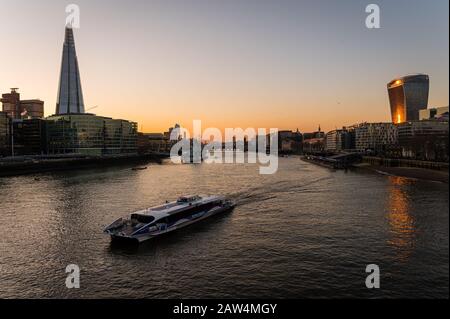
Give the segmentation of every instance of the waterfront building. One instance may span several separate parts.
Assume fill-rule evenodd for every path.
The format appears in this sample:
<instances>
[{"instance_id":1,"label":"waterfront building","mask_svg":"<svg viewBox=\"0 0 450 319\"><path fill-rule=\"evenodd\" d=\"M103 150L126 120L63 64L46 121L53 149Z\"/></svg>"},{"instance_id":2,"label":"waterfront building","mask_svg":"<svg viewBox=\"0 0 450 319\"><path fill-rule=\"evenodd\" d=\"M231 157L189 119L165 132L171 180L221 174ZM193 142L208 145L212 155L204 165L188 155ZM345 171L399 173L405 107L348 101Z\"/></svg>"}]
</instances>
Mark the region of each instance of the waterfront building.
<instances>
[{"instance_id":1,"label":"waterfront building","mask_svg":"<svg viewBox=\"0 0 450 319\"><path fill-rule=\"evenodd\" d=\"M138 149L139 153L144 154L149 152L164 153L170 153L171 148L177 141L170 141L170 135L165 133L139 133L138 138Z\"/></svg>"},{"instance_id":2,"label":"waterfront building","mask_svg":"<svg viewBox=\"0 0 450 319\"><path fill-rule=\"evenodd\" d=\"M313 138L304 140L302 144L303 152L303 153L308 154L316 154L323 153L325 150L325 138L321 137L322 138Z\"/></svg>"},{"instance_id":3,"label":"waterfront building","mask_svg":"<svg viewBox=\"0 0 450 319\"><path fill-rule=\"evenodd\" d=\"M398 142L402 152L402 157L407 158L420 160L449 162L449 150L448 146L449 142L449 125L448 121L425 120L423 121L408 122L398 125Z\"/></svg>"},{"instance_id":4,"label":"waterfront building","mask_svg":"<svg viewBox=\"0 0 450 319\"><path fill-rule=\"evenodd\" d=\"M176 126L169 128L168 132L165 132L164 135L166 139L170 140L171 138L172 133L175 132L177 135L178 136L174 139L180 141L183 138L181 130L181 125L177 124L174 125ZM184 138L186 138L185 135Z\"/></svg>"},{"instance_id":5,"label":"waterfront building","mask_svg":"<svg viewBox=\"0 0 450 319\"><path fill-rule=\"evenodd\" d=\"M47 153L46 121L43 119L30 119L18 120L14 119L16 120L12 120L11 125L13 126L11 130L12 134L12 138L10 142L13 143L14 151L14 155L43 155Z\"/></svg>"},{"instance_id":6,"label":"waterfront building","mask_svg":"<svg viewBox=\"0 0 450 319\"><path fill-rule=\"evenodd\" d=\"M448 106L446 107L431 108L420 110L419 113L419 120L430 120L435 119L440 120L444 120L448 121L449 108Z\"/></svg>"},{"instance_id":7,"label":"waterfront building","mask_svg":"<svg viewBox=\"0 0 450 319\"><path fill-rule=\"evenodd\" d=\"M63 48L61 67L60 74L58 94L56 110L56 115L69 114L77 114L84 113L85 109L82 89L79 69L77 56L76 52L74 36L72 28L68 26L65 30L65 38Z\"/></svg>"},{"instance_id":8,"label":"waterfront building","mask_svg":"<svg viewBox=\"0 0 450 319\"><path fill-rule=\"evenodd\" d=\"M53 154L80 154L97 156L127 154L133 154L137 153L137 123L98 116L91 114L68 114L66 115L55 115L47 118L48 153Z\"/></svg>"},{"instance_id":9,"label":"waterfront building","mask_svg":"<svg viewBox=\"0 0 450 319\"><path fill-rule=\"evenodd\" d=\"M392 122L397 124L405 122L419 120L419 110L428 108L429 84L429 79L428 75L420 74L415 75L411 75L395 79L388 83L387 87L389 96L392 118Z\"/></svg>"},{"instance_id":10,"label":"waterfront building","mask_svg":"<svg viewBox=\"0 0 450 319\"><path fill-rule=\"evenodd\" d=\"M6 112L0 112L0 157L5 156L9 154L8 144L9 146L9 120L8 116Z\"/></svg>"},{"instance_id":11,"label":"waterfront building","mask_svg":"<svg viewBox=\"0 0 450 319\"><path fill-rule=\"evenodd\" d=\"M390 149L396 147L398 141L398 137L397 126L392 123L364 123L355 126L355 142L356 150L362 152L371 151L380 154L384 154Z\"/></svg>"},{"instance_id":12,"label":"waterfront building","mask_svg":"<svg viewBox=\"0 0 450 319\"><path fill-rule=\"evenodd\" d=\"M344 150L351 150L355 148L355 131L351 129L344 128L342 129L338 129L327 133L325 137L325 150L329 152L340 152Z\"/></svg>"},{"instance_id":13,"label":"waterfront building","mask_svg":"<svg viewBox=\"0 0 450 319\"><path fill-rule=\"evenodd\" d=\"M297 128L297 132L289 131L279 131L278 134L278 141L279 153L282 154L300 154L302 151L302 146L303 136Z\"/></svg>"},{"instance_id":14,"label":"waterfront building","mask_svg":"<svg viewBox=\"0 0 450 319\"><path fill-rule=\"evenodd\" d=\"M28 100L20 100L20 93L17 92L18 88L12 88L10 93L3 94L1 99L3 112L6 112L11 119L18 119L39 118L43 118L44 114L44 102L40 100L36 99Z\"/></svg>"}]
</instances>

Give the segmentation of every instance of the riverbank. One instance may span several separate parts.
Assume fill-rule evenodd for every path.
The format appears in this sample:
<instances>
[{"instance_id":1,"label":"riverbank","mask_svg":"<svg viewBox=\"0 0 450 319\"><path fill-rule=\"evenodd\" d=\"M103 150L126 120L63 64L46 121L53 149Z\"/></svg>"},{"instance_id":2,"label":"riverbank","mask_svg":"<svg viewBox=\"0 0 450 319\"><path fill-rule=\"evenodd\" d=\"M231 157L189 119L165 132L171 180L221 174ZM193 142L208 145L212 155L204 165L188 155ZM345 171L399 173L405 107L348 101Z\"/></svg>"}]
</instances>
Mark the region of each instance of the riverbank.
<instances>
[{"instance_id":1,"label":"riverbank","mask_svg":"<svg viewBox=\"0 0 450 319\"><path fill-rule=\"evenodd\" d=\"M161 154L151 153L153 154L137 155L139 154L127 155L103 156L99 157L72 155L74 156L48 157L26 157L10 159L0 159L0 177L6 177L56 171L99 167L129 164L136 164L136 165L149 162L160 162L168 156Z\"/></svg>"},{"instance_id":2,"label":"riverbank","mask_svg":"<svg viewBox=\"0 0 450 319\"><path fill-rule=\"evenodd\" d=\"M357 169L366 170L371 171L375 173L394 176L416 179L431 181L446 183L449 183L449 170L435 170L423 168L411 167L389 167L378 165L374 165L367 163L362 163L353 165Z\"/></svg>"}]
</instances>

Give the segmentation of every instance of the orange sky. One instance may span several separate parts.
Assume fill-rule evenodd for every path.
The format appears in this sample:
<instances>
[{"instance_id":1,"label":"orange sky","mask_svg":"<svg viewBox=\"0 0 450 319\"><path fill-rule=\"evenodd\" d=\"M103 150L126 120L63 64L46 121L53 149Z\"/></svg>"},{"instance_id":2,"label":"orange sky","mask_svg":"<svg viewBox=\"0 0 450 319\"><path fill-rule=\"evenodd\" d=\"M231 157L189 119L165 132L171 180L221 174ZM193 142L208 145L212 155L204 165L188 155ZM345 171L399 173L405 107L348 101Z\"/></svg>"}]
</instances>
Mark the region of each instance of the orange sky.
<instances>
[{"instance_id":1,"label":"orange sky","mask_svg":"<svg viewBox=\"0 0 450 319\"><path fill-rule=\"evenodd\" d=\"M233 1L214 2L194 1L187 7L183 1L153 1L149 3L137 1L81 1L81 28L74 31L86 108L100 106L92 111L100 115L137 121L144 132L163 132L177 122L190 129L193 119L203 120L203 127L272 127L282 129L299 129L304 132L317 130L319 123L325 131L360 122L391 121L386 86L393 77L413 73L430 74L430 106L448 106L448 1L416 2L409 6L398 1L384 3L383 28L369 31L364 25L365 14L363 1L349 1L338 5L325 1L304 1L282 5L277 2ZM0 53L0 89L4 94L12 87L19 87L23 99L39 98L45 101L46 115L54 114L62 47L64 36L65 4L55 0L29 1L0 1L0 10L8 13L1 18L0 36L3 44Z\"/></svg>"}]
</instances>

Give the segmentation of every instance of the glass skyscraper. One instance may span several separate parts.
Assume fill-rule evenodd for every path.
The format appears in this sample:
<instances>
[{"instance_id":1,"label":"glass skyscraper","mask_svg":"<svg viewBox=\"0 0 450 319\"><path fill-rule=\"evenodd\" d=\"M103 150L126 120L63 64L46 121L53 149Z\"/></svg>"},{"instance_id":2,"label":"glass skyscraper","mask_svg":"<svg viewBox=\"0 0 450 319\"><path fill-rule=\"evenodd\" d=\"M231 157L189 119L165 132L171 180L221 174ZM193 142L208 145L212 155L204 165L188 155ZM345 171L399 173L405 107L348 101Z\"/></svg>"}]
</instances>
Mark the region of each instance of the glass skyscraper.
<instances>
[{"instance_id":1,"label":"glass skyscraper","mask_svg":"<svg viewBox=\"0 0 450 319\"><path fill-rule=\"evenodd\" d=\"M388 90L391 110L392 118L392 122L397 124L410 121L415 121L419 120L419 111L422 109L426 109L428 105L429 87L429 79L428 75L420 74L415 75L411 75L395 79L388 84Z\"/></svg>"},{"instance_id":2,"label":"glass skyscraper","mask_svg":"<svg viewBox=\"0 0 450 319\"><path fill-rule=\"evenodd\" d=\"M84 103L79 70L74 38L72 27L66 27L65 32L65 39L63 49L58 95L56 110L56 115L67 114L77 114L84 113L85 111Z\"/></svg>"}]
</instances>

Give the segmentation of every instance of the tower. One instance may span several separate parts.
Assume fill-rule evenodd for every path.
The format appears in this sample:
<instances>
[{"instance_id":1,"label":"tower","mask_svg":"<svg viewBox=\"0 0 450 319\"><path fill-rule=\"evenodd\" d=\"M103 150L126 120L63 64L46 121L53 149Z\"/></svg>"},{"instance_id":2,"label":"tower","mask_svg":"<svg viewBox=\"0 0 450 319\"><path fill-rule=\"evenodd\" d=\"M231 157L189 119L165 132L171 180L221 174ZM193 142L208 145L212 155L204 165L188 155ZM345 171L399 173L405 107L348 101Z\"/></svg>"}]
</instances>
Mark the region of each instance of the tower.
<instances>
[{"instance_id":1,"label":"tower","mask_svg":"<svg viewBox=\"0 0 450 319\"><path fill-rule=\"evenodd\" d=\"M392 123L399 124L405 122L419 120L419 111L422 109L426 109L428 105L429 87L429 79L428 75L420 74L415 75L411 75L395 79L388 84L388 91L390 103L392 119Z\"/></svg>"},{"instance_id":2,"label":"tower","mask_svg":"<svg viewBox=\"0 0 450 319\"><path fill-rule=\"evenodd\" d=\"M73 29L70 27L66 27L65 32L65 41L64 41L60 75L56 113L57 115L66 114L77 114L85 112L83 96L81 84L80 75L74 40Z\"/></svg>"}]
</instances>

